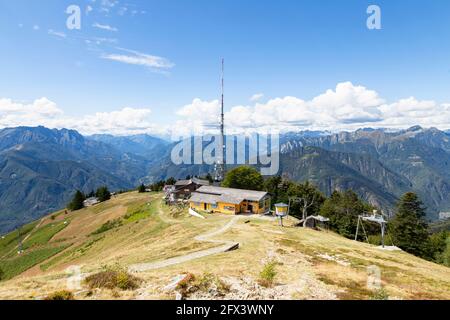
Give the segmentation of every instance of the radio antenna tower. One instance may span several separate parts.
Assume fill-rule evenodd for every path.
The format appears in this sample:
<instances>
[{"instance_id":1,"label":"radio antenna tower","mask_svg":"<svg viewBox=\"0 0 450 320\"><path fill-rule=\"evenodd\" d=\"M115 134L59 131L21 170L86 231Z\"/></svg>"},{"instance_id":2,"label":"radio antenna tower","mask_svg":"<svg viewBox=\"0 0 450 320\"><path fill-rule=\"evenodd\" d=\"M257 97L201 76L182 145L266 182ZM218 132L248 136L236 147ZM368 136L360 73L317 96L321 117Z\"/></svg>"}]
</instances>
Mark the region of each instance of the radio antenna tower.
<instances>
[{"instance_id":1,"label":"radio antenna tower","mask_svg":"<svg viewBox=\"0 0 450 320\"><path fill-rule=\"evenodd\" d=\"M215 167L215 179L217 183L223 181L225 174L225 134L224 111L224 60L222 57L222 65L221 88L221 105L220 128L220 135L219 148L223 151L217 155L217 161Z\"/></svg>"}]
</instances>

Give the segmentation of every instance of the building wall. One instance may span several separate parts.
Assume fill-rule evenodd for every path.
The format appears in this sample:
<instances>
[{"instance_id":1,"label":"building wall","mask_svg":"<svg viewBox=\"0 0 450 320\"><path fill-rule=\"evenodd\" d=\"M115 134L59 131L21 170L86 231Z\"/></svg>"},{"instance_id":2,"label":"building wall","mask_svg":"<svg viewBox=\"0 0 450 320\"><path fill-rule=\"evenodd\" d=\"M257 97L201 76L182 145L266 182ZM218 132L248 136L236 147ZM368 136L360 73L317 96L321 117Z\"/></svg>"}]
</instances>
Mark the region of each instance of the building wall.
<instances>
[{"instance_id":1,"label":"building wall","mask_svg":"<svg viewBox=\"0 0 450 320\"><path fill-rule=\"evenodd\" d=\"M445 220L450 219L450 212L440 212L439 217L440 220Z\"/></svg>"},{"instance_id":2,"label":"building wall","mask_svg":"<svg viewBox=\"0 0 450 320\"><path fill-rule=\"evenodd\" d=\"M226 203L219 203L215 206L211 204L200 203L190 202L190 208L191 208L198 211L204 211L217 213L230 214L234 214L239 213L239 205L232 204Z\"/></svg>"},{"instance_id":3,"label":"building wall","mask_svg":"<svg viewBox=\"0 0 450 320\"><path fill-rule=\"evenodd\" d=\"M191 183L191 184L184 186L178 186L176 190L174 192L176 200L177 199L187 199L191 196L192 192L196 191L196 190L201 186L194 183Z\"/></svg>"},{"instance_id":4,"label":"building wall","mask_svg":"<svg viewBox=\"0 0 450 320\"><path fill-rule=\"evenodd\" d=\"M204 211L204 204L202 203L196 203L191 201L190 204L190 208L195 210L198 211Z\"/></svg>"},{"instance_id":5,"label":"building wall","mask_svg":"<svg viewBox=\"0 0 450 320\"><path fill-rule=\"evenodd\" d=\"M244 201L243 203L239 204L222 203L220 202L215 206L210 204L200 203L190 202L190 207L195 210L226 214L235 214L244 213L248 212L249 206L252 206L252 213L257 214L263 214L267 212L270 208L270 197L266 197L262 202L263 205L261 207L259 202L249 201Z\"/></svg>"},{"instance_id":6,"label":"building wall","mask_svg":"<svg viewBox=\"0 0 450 320\"><path fill-rule=\"evenodd\" d=\"M217 206L217 208L213 208L212 211L227 214L234 214L239 213L239 205L231 204L227 203L223 203L219 202Z\"/></svg>"},{"instance_id":7,"label":"building wall","mask_svg":"<svg viewBox=\"0 0 450 320\"><path fill-rule=\"evenodd\" d=\"M269 211L270 209L270 197L265 197L261 202L251 201L246 201L241 204L241 212L246 213L244 212L249 212L249 206L253 207L252 208L251 212L254 214L263 214Z\"/></svg>"}]
</instances>

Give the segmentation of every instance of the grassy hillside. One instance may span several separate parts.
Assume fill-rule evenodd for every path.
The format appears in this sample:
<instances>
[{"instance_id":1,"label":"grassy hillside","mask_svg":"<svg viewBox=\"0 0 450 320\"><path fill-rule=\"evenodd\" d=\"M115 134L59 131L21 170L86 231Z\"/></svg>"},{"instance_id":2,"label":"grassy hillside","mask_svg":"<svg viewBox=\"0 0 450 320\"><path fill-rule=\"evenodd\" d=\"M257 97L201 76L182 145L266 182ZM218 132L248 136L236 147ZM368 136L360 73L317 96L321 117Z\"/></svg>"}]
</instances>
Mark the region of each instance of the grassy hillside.
<instances>
[{"instance_id":1,"label":"grassy hillside","mask_svg":"<svg viewBox=\"0 0 450 320\"><path fill-rule=\"evenodd\" d=\"M94 274L109 266L118 265L131 270L137 270L136 266L154 266L133 274L140 279L139 288L132 290L90 289L83 283L81 288L73 290L77 299L175 299L174 287L167 285L189 273L204 285L198 285L196 293L190 293L190 298L275 299L368 299L379 297L395 299L450 299L450 269L420 259L400 251L385 251L373 246L345 239L331 232L308 230L294 227L292 217L286 223L286 227L280 228L275 220L255 217L233 217L217 215L209 216L204 220L189 216L185 209L168 208L161 201L161 194L139 194L134 192L121 195L97 206L66 215L61 213L50 216L23 228L25 253L17 255L17 231L0 240L0 265L9 280L0 282L0 299L38 299L56 291L66 289L69 274L65 270L71 266L80 266L83 275ZM381 270L382 294L367 287L368 274L375 265ZM275 272L272 286L267 288L259 284L263 267L272 266ZM225 241L240 243L238 250L201 256L202 252L212 252L213 248L223 245ZM217 287L226 288L225 292L218 293L205 287L204 283L225 283ZM180 264L163 264L178 259ZM185 257L198 257L191 261ZM156 265L165 267L152 268Z\"/></svg>"}]
</instances>

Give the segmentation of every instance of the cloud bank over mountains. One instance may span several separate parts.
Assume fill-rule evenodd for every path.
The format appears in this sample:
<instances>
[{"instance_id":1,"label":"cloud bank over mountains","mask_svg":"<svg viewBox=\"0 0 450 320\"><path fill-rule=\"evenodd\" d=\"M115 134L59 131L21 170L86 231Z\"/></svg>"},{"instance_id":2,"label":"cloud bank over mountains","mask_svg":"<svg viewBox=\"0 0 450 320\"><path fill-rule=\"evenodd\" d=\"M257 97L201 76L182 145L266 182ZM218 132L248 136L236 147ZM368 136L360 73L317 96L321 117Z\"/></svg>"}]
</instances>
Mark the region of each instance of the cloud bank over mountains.
<instances>
[{"instance_id":1,"label":"cloud bank over mountains","mask_svg":"<svg viewBox=\"0 0 450 320\"><path fill-rule=\"evenodd\" d=\"M423 101L410 97L393 102L388 102L375 91L349 82L344 82L310 100L289 96L270 99L264 102L260 100L251 101L251 105L237 105L227 109L225 116L228 132L262 132L272 130L283 131L302 130L327 130L332 131L351 130L363 127L401 129L415 125L445 129L450 129L450 103L438 103L434 101ZM147 108L137 108L125 107L121 110L89 114L78 118L67 116L55 102L43 97L29 103L20 102L5 98L0 98L0 127L33 126L41 125L52 128L66 128L75 129L84 134L107 133L122 135L141 133L173 135L173 137L212 132L217 129L220 113L220 100L206 101L196 97L192 102L180 108L174 116L174 124L161 124L152 119L152 114L160 111Z\"/></svg>"},{"instance_id":2,"label":"cloud bank over mountains","mask_svg":"<svg viewBox=\"0 0 450 320\"><path fill-rule=\"evenodd\" d=\"M434 101L420 101L413 97L406 98L392 103L386 102L376 91L368 89L362 86L356 86L349 82L338 83L335 89L330 89L308 101L295 97L289 96L271 99L264 102L257 102L252 105L240 105L234 106L224 115L229 130L253 132L274 129L281 131L302 130L328 130L332 131L351 130L363 127L400 129L416 125L446 129L450 129L450 104L440 104ZM217 123L220 113L220 105L219 100L209 101L194 99L192 103L183 107L178 111L178 115L184 118L178 123L197 131L202 127L207 130L211 123Z\"/></svg>"}]
</instances>

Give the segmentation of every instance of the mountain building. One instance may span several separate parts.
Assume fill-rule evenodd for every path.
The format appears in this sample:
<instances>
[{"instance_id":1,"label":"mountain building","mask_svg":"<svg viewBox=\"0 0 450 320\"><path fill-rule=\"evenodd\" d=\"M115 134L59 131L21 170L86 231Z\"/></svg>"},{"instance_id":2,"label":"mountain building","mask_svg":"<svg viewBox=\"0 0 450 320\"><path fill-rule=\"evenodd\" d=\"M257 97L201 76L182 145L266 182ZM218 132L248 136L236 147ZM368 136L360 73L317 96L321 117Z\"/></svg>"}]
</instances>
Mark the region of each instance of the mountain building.
<instances>
[{"instance_id":1,"label":"mountain building","mask_svg":"<svg viewBox=\"0 0 450 320\"><path fill-rule=\"evenodd\" d=\"M202 186L194 192L189 200L190 204L190 208L196 211L200 211L213 213L232 214L265 214L270 212L271 198L267 192L259 191L235 189L212 186Z\"/></svg>"},{"instance_id":2,"label":"mountain building","mask_svg":"<svg viewBox=\"0 0 450 320\"><path fill-rule=\"evenodd\" d=\"M182 200L186 200L191 197L192 192L196 191L198 189L203 186L209 186L209 181L196 178L193 178L188 180L180 180L176 182L174 186L164 186L164 190L166 193L166 199L171 203Z\"/></svg>"}]
</instances>

